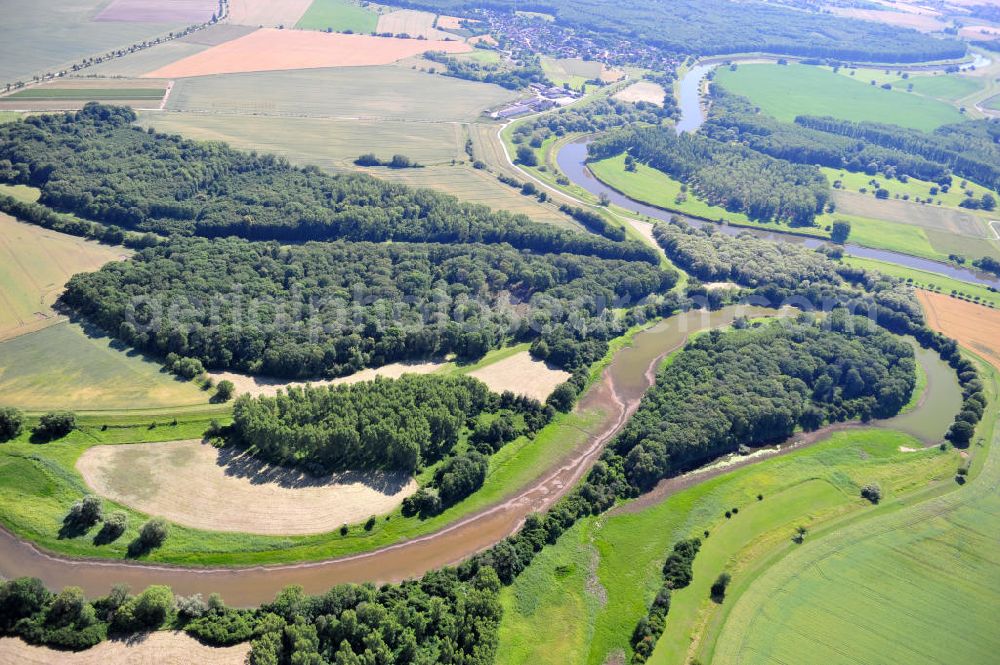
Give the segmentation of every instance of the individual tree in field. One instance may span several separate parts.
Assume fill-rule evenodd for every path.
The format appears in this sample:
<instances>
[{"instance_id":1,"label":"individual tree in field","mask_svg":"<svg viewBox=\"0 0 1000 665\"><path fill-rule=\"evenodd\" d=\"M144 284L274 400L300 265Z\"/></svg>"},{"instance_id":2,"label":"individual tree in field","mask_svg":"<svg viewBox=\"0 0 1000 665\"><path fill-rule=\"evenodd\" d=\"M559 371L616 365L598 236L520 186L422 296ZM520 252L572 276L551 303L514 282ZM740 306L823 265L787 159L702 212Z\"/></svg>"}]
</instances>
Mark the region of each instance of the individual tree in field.
<instances>
[{"instance_id":1,"label":"individual tree in field","mask_svg":"<svg viewBox=\"0 0 1000 665\"><path fill-rule=\"evenodd\" d=\"M710 593L711 597L715 602L720 603L724 600L727 588L731 580L730 574L723 572L718 577L711 587Z\"/></svg>"},{"instance_id":2,"label":"individual tree in field","mask_svg":"<svg viewBox=\"0 0 1000 665\"><path fill-rule=\"evenodd\" d=\"M851 226L850 222L842 220L833 221L831 232L831 240L836 243L840 244L844 244L848 238L851 231Z\"/></svg>"},{"instance_id":3,"label":"individual tree in field","mask_svg":"<svg viewBox=\"0 0 1000 665\"><path fill-rule=\"evenodd\" d=\"M74 414L69 412L50 412L41 416L38 424L34 430L35 436L42 440L48 441L63 437L67 435L76 428L76 419Z\"/></svg>"},{"instance_id":4,"label":"individual tree in field","mask_svg":"<svg viewBox=\"0 0 1000 665\"><path fill-rule=\"evenodd\" d=\"M235 385L230 380L221 380L216 389L215 400L219 402L224 402L228 401L233 397L235 390Z\"/></svg>"},{"instance_id":5,"label":"individual tree in field","mask_svg":"<svg viewBox=\"0 0 1000 665\"><path fill-rule=\"evenodd\" d=\"M147 553L151 550L161 546L165 541L169 534L168 526L164 519L156 517L151 519L141 526L138 537L129 545L129 552L130 556L138 556Z\"/></svg>"},{"instance_id":6,"label":"individual tree in field","mask_svg":"<svg viewBox=\"0 0 1000 665\"><path fill-rule=\"evenodd\" d=\"M861 489L861 496L869 501L873 504L879 503L882 498L882 491L879 485L875 483L865 484Z\"/></svg>"},{"instance_id":7,"label":"individual tree in field","mask_svg":"<svg viewBox=\"0 0 1000 665\"><path fill-rule=\"evenodd\" d=\"M538 162L537 156L534 150L532 150L528 145L522 145L517 147L516 156L517 162L526 166L537 166Z\"/></svg>"},{"instance_id":8,"label":"individual tree in field","mask_svg":"<svg viewBox=\"0 0 1000 665\"><path fill-rule=\"evenodd\" d=\"M0 442L6 441L14 438L21 432L24 419L23 414L20 410L10 407L0 408Z\"/></svg>"}]
</instances>

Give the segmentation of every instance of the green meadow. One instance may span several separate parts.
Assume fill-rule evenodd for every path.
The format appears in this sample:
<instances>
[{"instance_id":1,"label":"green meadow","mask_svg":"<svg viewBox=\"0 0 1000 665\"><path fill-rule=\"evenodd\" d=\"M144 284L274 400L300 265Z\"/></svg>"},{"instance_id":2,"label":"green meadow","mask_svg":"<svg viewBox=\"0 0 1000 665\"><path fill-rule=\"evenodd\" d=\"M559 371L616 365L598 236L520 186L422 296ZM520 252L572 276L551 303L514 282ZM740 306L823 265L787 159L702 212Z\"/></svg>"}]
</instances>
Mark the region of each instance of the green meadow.
<instances>
[{"instance_id":1,"label":"green meadow","mask_svg":"<svg viewBox=\"0 0 1000 665\"><path fill-rule=\"evenodd\" d=\"M959 122L964 118L954 106L938 100L906 93L895 89L891 90L836 74L827 69L804 65L747 64L738 66L736 71L721 67L715 74L715 82L731 92L747 97L766 113L783 121L792 121L799 115L829 116L852 121L888 122L925 131L930 131L944 124Z\"/></svg>"},{"instance_id":2,"label":"green meadow","mask_svg":"<svg viewBox=\"0 0 1000 665\"><path fill-rule=\"evenodd\" d=\"M995 611L1000 602L1000 554L996 535L1000 530L1000 497L995 490L1000 474L996 421L983 421L970 449L973 480L955 491L920 502L889 500L885 512L876 519L855 523L806 544L775 564L747 586L732 607L713 654L717 662L763 663L790 662L854 663L877 656L883 662L930 663L994 663L1000 646L1000 634L995 629ZM990 411L996 414L997 372L980 363L994 401Z\"/></svg>"},{"instance_id":3,"label":"green meadow","mask_svg":"<svg viewBox=\"0 0 1000 665\"><path fill-rule=\"evenodd\" d=\"M325 30L330 29L337 32L344 32L349 30L356 33L370 33L375 31L378 23L378 14L349 0L314 0L295 27L301 29Z\"/></svg>"}]
</instances>

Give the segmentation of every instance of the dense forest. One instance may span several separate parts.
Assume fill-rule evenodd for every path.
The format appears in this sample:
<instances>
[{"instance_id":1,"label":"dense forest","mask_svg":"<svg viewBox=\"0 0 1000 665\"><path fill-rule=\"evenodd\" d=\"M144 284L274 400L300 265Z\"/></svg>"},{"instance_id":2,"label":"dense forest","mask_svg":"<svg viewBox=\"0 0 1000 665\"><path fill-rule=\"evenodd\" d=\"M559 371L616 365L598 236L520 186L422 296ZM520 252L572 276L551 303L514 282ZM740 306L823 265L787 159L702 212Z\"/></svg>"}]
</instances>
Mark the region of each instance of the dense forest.
<instances>
[{"instance_id":1,"label":"dense forest","mask_svg":"<svg viewBox=\"0 0 1000 665\"><path fill-rule=\"evenodd\" d=\"M552 344L616 337L625 325L612 314L613 307L631 307L646 296L671 288L678 276L644 262L629 262L569 254L537 255L504 245L454 245L403 243L310 243L289 246L237 239L174 238L169 242L141 250L128 261L112 263L95 272L73 276L60 300L132 346L163 356L171 354L197 359L206 367L285 377L337 376L395 361L456 353L460 358L476 358L510 340L548 339Z\"/></svg>"},{"instance_id":2,"label":"dense forest","mask_svg":"<svg viewBox=\"0 0 1000 665\"><path fill-rule=\"evenodd\" d=\"M24 578L0 583L0 635L16 635L31 643L73 650L85 649L110 637L129 638L167 626L182 625L185 631L205 644L223 646L251 641L248 665L359 665L363 663L487 665L493 664L502 609L499 602L500 583L495 573L485 567L466 581L460 581L454 570L433 571L418 580L383 586L343 584L317 596L306 596L300 587L287 587L273 601L251 610L228 608L217 595L176 597L167 586L152 586L133 597L126 586L116 585L107 596L88 601L78 587L68 587L58 594L49 593L38 579Z\"/></svg>"},{"instance_id":3,"label":"dense forest","mask_svg":"<svg viewBox=\"0 0 1000 665\"><path fill-rule=\"evenodd\" d=\"M501 11L533 11L554 15L558 24L576 29L584 33L593 32L603 35L620 35L674 53L705 55L764 52L870 62L918 62L961 58L966 52L965 44L955 39L939 39L911 30L874 22L857 20L775 4L721 0L655 0L640 2L616 2L608 0L424 0L400 0L397 4L457 15L479 8Z\"/></svg>"},{"instance_id":4,"label":"dense forest","mask_svg":"<svg viewBox=\"0 0 1000 665\"><path fill-rule=\"evenodd\" d=\"M92 220L134 230L214 237L235 235L254 240L348 240L434 242L451 243L506 242L518 248L547 252L568 252L657 263L656 252L636 241L615 242L530 221L526 216L494 211L482 205L463 203L451 196L389 183L364 174L327 174L314 167L295 168L279 157L236 151L221 143L197 142L134 127L135 114L130 109L90 103L80 112L37 116L0 126L0 180L40 187L42 204Z\"/></svg>"},{"instance_id":5,"label":"dense forest","mask_svg":"<svg viewBox=\"0 0 1000 665\"><path fill-rule=\"evenodd\" d=\"M753 219L784 222L798 226L813 225L816 215L823 212L830 196L829 185L824 175L815 166L797 165L759 153L743 146L724 143L698 134L677 134L672 127L629 127L608 132L588 145L589 159L598 160L626 153L634 159L666 173L689 186L710 204L721 206L732 212L743 212Z\"/></svg>"},{"instance_id":6,"label":"dense forest","mask_svg":"<svg viewBox=\"0 0 1000 665\"><path fill-rule=\"evenodd\" d=\"M804 127L916 156L950 169L956 175L973 180L994 190L1000 189L1000 120L993 119L975 120L940 127L930 134L889 124L866 122L853 122L824 117L801 116L796 119L796 123Z\"/></svg>"},{"instance_id":7,"label":"dense forest","mask_svg":"<svg viewBox=\"0 0 1000 665\"><path fill-rule=\"evenodd\" d=\"M809 323L775 323L724 333L714 331L696 338L658 375L654 386L644 397L639 409L609 449L609 461L620 455L627 480L633 486L645 490L661 478L736 449L741 445L752 447L789 438L798 426L812 431L827 422L893 416L908 401L915 384L914 349L902 339L880 329L865 318L849 318L843 310L837 310L823 326Z\"/></svg>"},{"instance_id":8,"label":"dense forest","mask_svg":"<svg viewBox=\"0 0 1000 665\"><path fill-rule=\"evenodd\" d=\"M888 177L909 176L945 184L951 181L950 169L948 165L896 147L886 147L812 128L800 123L786 123L761 113L748 99L728 92L714 83L711 88L712 103L708 118L701 131L710 137L723 142L739 142L760 153L799 164L843 168L872 175L882 173Z\"/></svg>"},{"instance_id":9,"label":"dense forest","mask_svg":"<svg viewBox=\"0 0 1000 665\"><path fill-rule=\"evenodd\" d=\"M664 119L676 117L678 113L674 97L668 94L666 98L669 104L662 107L645 102L634 103L624 102L610 98L599 99L583 105L563 108L551 113L547 113L527 122L518 123L512 135L512 141L516 144L526 144L536 148L540 147L545 140L553 136L562 137L568 133L585 132L603 132L613 128L637 124L660 124Z\"/></svg>"}]
</instances>

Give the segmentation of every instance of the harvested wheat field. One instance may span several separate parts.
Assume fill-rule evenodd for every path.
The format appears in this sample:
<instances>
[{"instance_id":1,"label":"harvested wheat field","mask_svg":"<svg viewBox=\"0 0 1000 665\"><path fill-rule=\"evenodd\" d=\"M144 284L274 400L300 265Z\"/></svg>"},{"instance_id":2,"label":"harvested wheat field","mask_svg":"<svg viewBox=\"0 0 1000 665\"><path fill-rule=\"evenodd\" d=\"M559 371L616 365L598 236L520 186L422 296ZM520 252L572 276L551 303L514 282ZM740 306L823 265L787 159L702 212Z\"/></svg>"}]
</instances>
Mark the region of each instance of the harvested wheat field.
<instances>
[{"instance_id":1,"label":"harvested wheat field","mask_svg":"<svg viewBox=\"0 0 1000 665\"><path fill-rule=\"evenodd\" d=\"M6 637L0 638L0 665L104 665L111 663L118 665L207 665L243 665L249 650L249 643L223 648L205 646L183 632L177 631L162 631L136 637L126 641L106 641L85 651L74 653L30 645L17 638Z\"/></svg>"},{"instance_id":2,"label":"harvested wheat field","mask_svg":"<svg viewBox=\"0 0 1000 665\"><path fill-rule=\"evenodd\" d=\"M252 376L230 372L213 372L208 374L216 381L229 380L235 385L237 394L247 393L256 396L264 395L271 396L275 395L279 389L286 389L290 387L338 385L347 385L359 382L373 380L377 377L390 378L398 378L405 374L429 374L442 367L445 362L427 362L413 363L399 362L380 367L362 370L351 375L334 379L310 381L289 381L264 377Z\"/></svg>"},{"instance_id":3,"label":"harvested wheat field","mask_svg":"<svg viewBox=\"0 0 1000 665\"><path fill-rule=\"evenodd\" d=\"M442 51L451 53L468 52L472 48L463 42L389 38L361 35L264 28L242 37L198 53L146 74L143 78L178 78L218 74L337 67L349 67L389 64L404 58L430 51Z\"/></svg>"},{"instance_id":4,"label":"harvested wheat field","mask_svg":"<svg viewBox=\"0 0 1000 665\"><path fill-rule=\"evenodd\" d=\"M531 357L529 351L524 351L469 373L469 375L482 381L494 392L502 392L507 390L543 401L551 394L555 387L569 379L571 374L562 370L554 369L544 362Z\"/></svg>"},{"instance_id":5,"label":"harvested wheat field","mask_svg":"<svg viewBox=\"0 0 1000 665\"><path fill-rule=\"evenodd\" d=\"M67 281L74 273L94 271L106 263L132 255L131 251L124 248L104 245L18 221L0 212L0 340L41 329L60 320L51 308Z\"/></svg>"},{"instance_id":6,"label":"harvested wheat field","mask_svg":"<svg viewBox=\"0 0 1000 665\"><path fill-rule=\"evenodd\" d=\"M281 25L294 26L302 17L311 4L313 0L230 0L230 4L228 20L231 24L250 26L277 27Z\"/></svg>"},{"instance_id":7,"label":"harvested wheat field","mask_svg":"<svg viewBox=\"0 0 1000 665\"><path fill-rule=\"evenodd\" d=\"M377 32L381 34L390 33L395 35L404 34L414 37L423 37L427 39L458 39L458 36L436 29L434 26L436 15L428 12L413 10L397 10L379 16L377 26Z\"/></svg>"},{"instance_id":8,"label":"harvested wheat field","mask_svg":"<svg viewBox=\"0 0 1000 665\"><path fill-rule=\"evenodd\" d=\"M460 17L440 15L437 19L437 28L444 30L457 30L462 28L462 21L467 20Z\"/></svg>"},{"instance_id":9,"label":"harvested wheat field","mask_svg":"<svg viewBox=\"0 0 1000 665\"><path fill-rule=\"evenodd\" d=\"M194 24L209 22L220 7L216 0L112 0L93 20L100 22L180 23Z\"/></svg>"},{"instance_id":10,"label":"harvested wheat field","mask_svg":"<svg viewBox=\"0 0 1000 665\"><path fill-rule=\"evenodd\" d=\"M1000 369L1000 311L947 296L918 289L917 293L924 310L929 327L957 340L960 344L983 356L991 364Z\"/></svg>"},{"instance_id":11,"label":"harvested wheat field","mask_svg":"<svg viewBox=\"0 0 1000 665\"><path fill-rule=\"evenodd\" d=\"M883 23L904 28L910 28L925 32L936 32L944 29L947 25L934 17L922 14L873 9L846 8L832 7L831 12L840 16Z\"/></svg>"},{"instance_id":12,"label":"harvested wheat field","mask_svg":"<svg viewBox=\"0 0 1000 665\"><path fill-rule=\"evenodd\" d=\"M390 511L418 488L416 482L408 474L385 472L345 472L323 476L311 476L294 469L264 463L233 447L218 449L199 441L175 441L163 443L94 446L86 450L77 461L76 467L89 487L99 494L143 512L159 516L188 527L217 531L275 535L300 535L330 532L343 524L361 521L372 515Z\"/></svg>"},{"instance_id":13,"label":"harvested wheat field","mask_svg":"<svg viewBox=\"0 0 1000 665\"><path fill-rule=\"evenodd\" d=\"M666 93L662 86L651 81L637 81L614 95L614 98L621 101L634 103L641 102L646 102L660 106L662 107Z\"/></svg>"}]
</instances>

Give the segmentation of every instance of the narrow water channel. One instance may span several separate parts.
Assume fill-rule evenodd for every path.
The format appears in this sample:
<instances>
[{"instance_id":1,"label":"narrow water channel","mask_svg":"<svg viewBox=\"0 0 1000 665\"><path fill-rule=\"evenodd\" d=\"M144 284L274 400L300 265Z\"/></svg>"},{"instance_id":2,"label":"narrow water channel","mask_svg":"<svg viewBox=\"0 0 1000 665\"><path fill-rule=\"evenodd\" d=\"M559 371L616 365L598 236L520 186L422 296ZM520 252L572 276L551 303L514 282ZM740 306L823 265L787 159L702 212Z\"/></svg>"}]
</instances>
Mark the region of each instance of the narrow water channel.
<instances>
[{"instance_id":1,"label":"narrow water channel","mask_svg":"<svg viewBox=\"0 0 1000 665\"><path fill-rule=\"evenodd\" d=\"M113 584L124 583L137 590L152 584L167 584L180 594L220 592L227 602L236 606L251 606L272 599L278 590L290 584L301 584L308 593L319 593L340 582L388 582L417 577L429 570L456 563L496 543L517 529L528 514L546 509L575 485L637 408L643 394L652 383L660 361L666 354L682 345L690 333L729 324L736 317L775 314L775 310L741 307L731 307L715 312L694 311L675 316L635 335L632 345L618 352L597 382L585 394L576 409L601 414L597 423L589 428L583 442L565 458L507 500L428 535L358 555L314 563L267 567L207 569L194 569L112 560L71 560L46 553L0 529L0 575L9 578L28 576L40 577L49 589L60 589L68 585L81 586L90 597L107 593Z\"/></svg>"},{"instance_id":2,"label":"narrow water channel","mask_svg":"<svg viewBox=\"0 0 1000 665\"><path fill-rule=\"evenodd\" d=\"M710 224L717 230L728 235L736 235L747 232L757 237L772 241L798 244L814 249L825 243L821 239L758 229L726 225L692 218L639 202L606 185L595 177L586 165L587 153L587 141L583 140L565 145L557 154L557 162L560 170L570 181L596 195L606 195L611 202L625 209L656 220L668 221L675 216L695 226ZM847 244L843 247L848 255L869 259L875 259L945 276L963 281L1000 288L1000 278L982 272L891 251L868 248L853 244Z\"/></svg>"}]
</instances>

